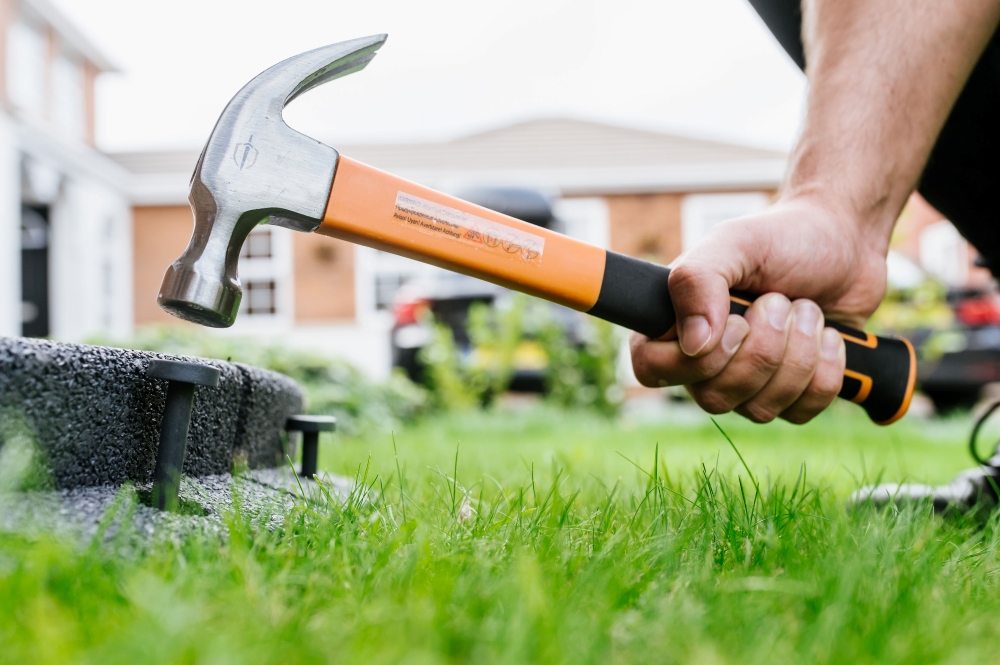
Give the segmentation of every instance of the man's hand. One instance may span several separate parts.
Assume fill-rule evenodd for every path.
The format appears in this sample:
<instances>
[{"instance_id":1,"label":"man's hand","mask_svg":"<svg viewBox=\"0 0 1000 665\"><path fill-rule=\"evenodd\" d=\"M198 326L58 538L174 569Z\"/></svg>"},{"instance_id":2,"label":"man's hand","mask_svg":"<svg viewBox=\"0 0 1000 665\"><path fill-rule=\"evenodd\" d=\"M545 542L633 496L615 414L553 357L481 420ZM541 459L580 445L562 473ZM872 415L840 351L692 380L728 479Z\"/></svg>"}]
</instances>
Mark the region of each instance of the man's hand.
<instances>
[{"instance_id":1,"label":"man's hand","mask_svg":"<svg viewBox=\"0 0 1000 665\"><path fill-rule=\"evenodd\" d=\"M698 403L712 414L735 410L756 422L767 422L779 416L796 423L808 421L835 399L843 378L845 351L840 335L823 327L823 312L833 319L860 329L884 296L888 239L897 216L914 188L937 136L966 79L1000 21L1000 0L910 0L807 0L802 3L806 72L810 83L805 122L778 202L764 213L719 224L698 246L682 255L673 266L668 285L677 315L678 341L666 342L633 335L632 356L636 376L645 386L686 385ZM742 316L728 316L730 287L762 295Z\"/></svg>"},{"instance_id":2,"label":"man's hand","mask_svg":"<svg viewBox=\"0 0 1000 665\"><path fill-rule=\"evenodd\" d=\"M768 422L779 416L794 423L805 423L829 405L840 390L845 362L844 342L835 330L824 327L824 311L832 318L860 329L880 302L885 290L887 238L873 237L844 211L835 211L811 198L782 200L763 213L718 224L697 247L681 256L672 267L669 286L677 316L679 340L659 341L634 333L631 343L634 372L641 383L648 386L685 385L699 405L712 414L734 410L755 422ZM729 288L762 294L743 316L729 315Z\"/></svg>"}]
</instances>

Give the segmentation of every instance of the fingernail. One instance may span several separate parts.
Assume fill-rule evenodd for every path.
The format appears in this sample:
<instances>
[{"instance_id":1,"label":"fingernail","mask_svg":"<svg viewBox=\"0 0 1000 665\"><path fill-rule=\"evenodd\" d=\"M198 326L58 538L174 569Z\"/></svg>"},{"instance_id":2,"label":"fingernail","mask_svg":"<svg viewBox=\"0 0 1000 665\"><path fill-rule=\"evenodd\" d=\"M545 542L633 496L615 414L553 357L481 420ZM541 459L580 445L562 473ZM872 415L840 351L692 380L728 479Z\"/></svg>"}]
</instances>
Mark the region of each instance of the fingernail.
<instances>
[{"instance_id":1,"label":"fingernail","mask_svg":"<svg viewBox=\"0 0 1000 665\"><path fill-rule=\"evenodd\" d=\"M681 323L679 331L679 341L681 349L687 356L693 356L703 349L707 344L711 337L711 328L706 318L702 316L691 316L684 319Z\"/></svg>"},{"instance_id":2,"label":"fingernail","mask_svg":"<svg viewBox=\"0 0 1000 665\"><path fill-rule=\"evenodd\" d=\"M842 343L840 334L835 330L831 328L825 328L822 334L821 351L822 357L827 360L837 360L839 355Z\"/></svg>"},{"instance_id":3,"label":"fingernail","mask_svg":"<svg viewBox=\"0 0 1000 665\"><path fill-rule=\"evenodd\" d=\"M821 313L819 307L810 301L795 304L795 318L796 326L800 332L810 337L818 334L818 329Z\"/></svg>"},{"instance_id":4,"label":"fingernail","mask_svg":"<svg viewBox=\"0 0 1000 665\"><path fill-rule=\"evenodd\" d=\"M765 310L769 321L774 328L778 330L784 330L787 323L791 308L791 303L787 298L779 294L770 295L765 305Z\"/></svg>"},{"instance_id":5,"label":"fingernail","mask_svg":"<svg viewBox=\"0 0 1000 665\"><path fill-rule=\"evenodd\" d=\"M728 353L732 354L739 348L749 331L749 327L745 320L740 317L731 317L727 322L721 342L724 350Z\"/></svg>"}]
</instances>

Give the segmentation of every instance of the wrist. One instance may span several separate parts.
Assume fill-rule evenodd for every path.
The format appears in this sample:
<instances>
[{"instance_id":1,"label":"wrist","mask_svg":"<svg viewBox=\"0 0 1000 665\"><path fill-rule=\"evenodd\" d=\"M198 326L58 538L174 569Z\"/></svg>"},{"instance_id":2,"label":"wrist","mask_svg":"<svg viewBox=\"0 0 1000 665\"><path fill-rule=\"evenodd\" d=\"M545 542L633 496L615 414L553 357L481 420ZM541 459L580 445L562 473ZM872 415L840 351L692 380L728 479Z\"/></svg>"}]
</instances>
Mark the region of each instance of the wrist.
<instances>
[{"instance_id":1,"label":"wrist","mask_svg":"<svg viewBox=\"0 0 1000 665\"><path fill-rule=\"evenodd\" d=\"M875 200L865 200L833 186L830 181L799 180L798 182L787 182L780 190L776 205L799 209L811 219L825 219L837 229L837 235L853 238L857 247L865 247L883 256L887 255L892 230L907 197L902 197L902 203L897 203L886 196Z\"/></svg>"}]
</instances>

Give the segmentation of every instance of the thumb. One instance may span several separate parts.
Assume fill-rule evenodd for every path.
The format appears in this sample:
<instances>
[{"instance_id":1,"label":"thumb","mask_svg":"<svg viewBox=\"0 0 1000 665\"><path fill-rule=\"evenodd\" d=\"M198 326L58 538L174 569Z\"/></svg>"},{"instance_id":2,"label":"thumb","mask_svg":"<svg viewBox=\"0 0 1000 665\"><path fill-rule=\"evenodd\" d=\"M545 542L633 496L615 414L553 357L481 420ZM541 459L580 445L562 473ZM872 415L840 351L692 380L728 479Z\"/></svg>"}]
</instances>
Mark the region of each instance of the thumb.
<instances>
[{"instance_id":1,"label":"thumb","mask_svg":"<svg viewBox=\"0 0 1000 665\"><path fill-rule=\"evenodd\" d=\"M706 355L716 348L722 337L730 310L729 281L722 267L709 262L695 253L679 260L671 270L668 286L677 319L677 332L680 348L687 356L698 357Z\"/></svg>"}]
</instances>

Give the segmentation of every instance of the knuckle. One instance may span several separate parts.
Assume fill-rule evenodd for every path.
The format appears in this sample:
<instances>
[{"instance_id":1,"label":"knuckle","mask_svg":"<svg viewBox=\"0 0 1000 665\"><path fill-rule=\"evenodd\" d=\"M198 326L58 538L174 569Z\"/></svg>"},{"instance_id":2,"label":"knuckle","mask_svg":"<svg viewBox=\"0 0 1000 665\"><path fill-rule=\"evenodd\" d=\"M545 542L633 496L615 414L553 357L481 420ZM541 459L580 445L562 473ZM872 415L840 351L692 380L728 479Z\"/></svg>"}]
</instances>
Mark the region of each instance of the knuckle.
<instances>
[{"instance_id":1,"label":"knuckle","mask_svg":"<svg viewBox=\"0 0 1000 665\"><path fill-rule=\"evenodd\" d=\"M748 367L749 373L757 375L764 375L769 376L774 374L781 365L783 360L784 352L783 348L774 347L762 345L758 345L754 348L750 349L746 357L746 362Z\"/></svg>"},{"instance_id":2,"label":"knuckle","mask_svg":"<svg viewBox=\"0 0 1000 665\"><path fill-rule=\"evenodd\" d=\"M841 371L830 371L818 372L814 375L813 379L806 392L817 399L824 401L824 406L829 404L837 395L842 387L843 375Z\"/></svg>"},{"instance_id":3,"label":"knuckle","mask_svg":"<svg viewBox=\"0 0 1000 665\"><path fill-rule=\"evenodd\" d=\"M818 348L816 353L810 355L804 354L786 354L782 362L783 369L792 375L810 377L815 375L819 363Z\"/></svg>"},{"instance_id":4,"label":"knuckle","mask_svg":"<svg viewBox=\"0 0 1000 665\"><path fill-rule=\"evenodd\" d=\"M683 287L697 280L699 272L689 261L681 261L672 268L668 279L670 286L679 287Z\"/></svg>"},{"instance_id":5,"label":"knuckle","mask_svg":"<svg viewBox=\"0 0 1000 665\"><path fill-rule=\"evenodd\" d=\"M788 422L793 424L800 425L805 424L812 420L819 413L800 409L794 409L782 414L781 417Z\"/></svg>"},{"instance_id":6,"label":"knuckle","mask_svg":"<svg viewBox=\"0 0 1000 665\"><path fill-rule=\"evenodd\" d=\"M704 276L704 270L694 261L689 259L681 262L671 269L668 279L668 287L676 302L677 298L683 299L685 295L689 295L698 291Z\"/></svg>"},{"instance_id":7,"label":"knuckle","mask_svg":"<svg viewBox=\"0 0 1000 665\"><path fill-rule=\"evenodd\" d=\"M728 367L729 360L724 353L714 352L706 356L697 359L692 363L692 367L699 377L699 381L705 381L715 377Z\"/></svg>"},{"instance_id":8,"label":"knuckle","mask_svg":"<svg viewBox=\"0 0 1000 665\"><path fill-rule=\"evenodd\" d=\"M640 352L649 341L649 338L637 332L633 332L630 336L629 341L630 350L633 355Z\"/></svg>"},{"instance_id":9,"label":"knuckle","mask_svg":"<svg viewBox=\"0 0 1000 665\"><path fill-rule=\"evenodd\" d=\"M695 385L689 386L689 392L700 408L710 414L715 415L719 415L727 413L731 411L735 408L736 404L734 400L726 395L716 390L709 389Z\"/></svg>"},{"instance_id":10,"label":"knuckle","mask_svg":"<svg viewBox=\"0 0 1000 665\"><path fill-rule=\"evenodd\" d=\"M764 424L771 422L777 417L778 413L773 407L769 407L753 402L749 402L739 407L738 411L741 415L755 423Z\"/></svg>"},{"instance_id":11,"label":"knuckle","mask_svg":"<svg viewBox=\"0 0 1000 665\"><path fill-rule=\"evenodd\" d=\"M659 387L659 380L650 369L648 364L644 358L637 354L633 354L632 360L633 372L637 380L642 386L649 387Z\"/></svg>"}]
</instances>

